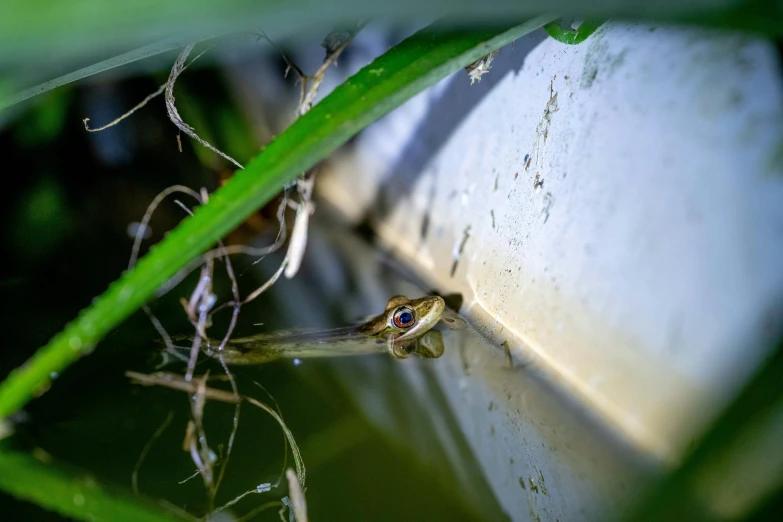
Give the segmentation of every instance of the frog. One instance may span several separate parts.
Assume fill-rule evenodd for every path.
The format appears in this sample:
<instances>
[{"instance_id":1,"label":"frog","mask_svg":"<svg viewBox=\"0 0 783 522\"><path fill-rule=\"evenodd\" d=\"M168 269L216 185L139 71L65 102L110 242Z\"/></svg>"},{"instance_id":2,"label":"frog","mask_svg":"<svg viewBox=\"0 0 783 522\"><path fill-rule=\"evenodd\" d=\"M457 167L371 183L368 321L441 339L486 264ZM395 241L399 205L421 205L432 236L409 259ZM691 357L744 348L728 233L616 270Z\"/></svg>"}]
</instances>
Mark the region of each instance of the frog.
<instances>
[{"instance_id":1,"label":"frog","mask_svg":"<svg viewBox=\"0 0 783 522\"><path fill-rule=\"evenodd\" d=\"M453 313L444 315L448 311L442 296L429 296L413 299L398 294L389 299L383 312L354 325L328 330L297 329L262 333L251 336L231 339L220 349L220 341L209 339L202 343L204 353L213 358L218 358L228 365L250 365L261 364L284 358L300 359L314 357L328 357L380 353L387 353L395 359L402 360L414 355L425 358L439 358L444 352L444 345L441 331L434 328L443 318L447 327L454 327L456 320Z\"/></svg>"}]
</instances>

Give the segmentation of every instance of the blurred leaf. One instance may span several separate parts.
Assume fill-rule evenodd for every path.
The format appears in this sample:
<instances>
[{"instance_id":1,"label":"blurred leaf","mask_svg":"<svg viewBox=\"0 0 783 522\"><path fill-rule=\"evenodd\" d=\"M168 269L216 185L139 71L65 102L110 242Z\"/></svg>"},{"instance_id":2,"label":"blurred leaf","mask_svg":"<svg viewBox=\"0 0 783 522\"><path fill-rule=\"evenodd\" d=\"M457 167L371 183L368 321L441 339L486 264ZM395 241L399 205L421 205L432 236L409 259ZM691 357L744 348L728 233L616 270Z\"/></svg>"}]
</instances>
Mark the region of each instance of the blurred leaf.
<instances>
[{"instance_id":1,"label":"blurred leaf","mask_svg":"<svg viewBox=\"0 0 783 522\"><path fill-rule=\"evenodd\" d=\"M0 111L6 108L38 95L62 86L99 73L184 46L186 42L180 42L172 37L160 42L154 43L132 51L110 58L42 83L11 95L9 91L8 96L0 96Z\"/></svg>"},{"instance_id":2,"label":"blurred leaf","mask_svg":"<svg viewBox=\"0 0 783 522\"><path fill-rule=\"evenodd\" d=\"M33 502L48 510L56 512L64 516L87 521L103 520L137 522L156 522L186 520L172 511L141 497L133 497L118 490L100 485L93 478L73 470L49 463L45 463L25 453L0 450L0 489L19 499ZM45 460L50 459L48 455L41 453Z\"/></svg>"},{"instance_id":3,"label":"blurred leaf","mask_svg":"<svg viewBox=\"0 0 783 522\"><path fill-rule=\"evenodd\" d=\"M9 104L7 102L11 97L14 90L11 82L9 78L0 78L0 107L4 107Z\"/></svg>"},{"instance_id":4,"label":"blurred leaf","mask_svg":"<svg viewBox=\"0 0 783 522\"><path fill-rule=\"evenodd\" d=\"M743 449L742 439L764 424L758 422L769 418L783 406L783 341L779 341L769 357L739 394L720 415L677 469L664 478L662 482L636 504L625 520L635 522L671 520L684 521L696 521L724 519L711 512L711 506L707 505L708 498L700 488L705 470L709 470L716 461L725 461L727 453ZM772 451L783 451L778 442ZM722 470L728 481L731 470ZM776 503L774 499L767 498L764 503ZM779 461L780 454L768 457ZM722 477L714 477L713 482L719 482ZM759 513L766 512L766 508L762 506ZM751 468L750 473L759 471ZM770 478L780 480L779 476Z\"/></svg>"},{"instance_id":5,"label":"blurred leaf","mask_svg":"<svg viewBox=\"0 0 783 522\"><path fill-rule=\"evenodd\" d=\"M368 2L361 0L225 0L218 2L199 0L170 0L166 2L151 0L128 0L120 4L96 0L41 0L34 2L19 0L4 0L0 5L0 63L23 63L31 58L53 52L61 56L88 55L95 52L95 44L99 42L107 49L130 48L147 44L174 35L191 39L232 32L262 28L273 36L287 36L306 28L316 28L325 34L334 27L343 26L359 19L414 18L437 16L459 16L463 22L507 19L551 10L576 16L614 16L673 20L685 15L698 17L712 13L743 8L747 12L774 9L774 2L749 2L738 0L646 0L595 0L591 2L576 0L487 0L480 2L465 0L398 0L394 2Z\"/></svg>"},{"instance_id":6,"label":"blurred leaf","mask_svg":"<svg viewBox=\"0 0 783 522\"><path fill-rule=\"evenodd\" d=\"M743 519L743 522L766 522L779 520L781 513L783 513L783 483L781 483L777 490L770 492L756 508L753 512Z\"/></svg>"},{"instance_id":7,"label":"blurred leaf","mask_svg":"<svg viewBox=\"0 0 783 522\"><path fill-rule=\"evenodd\" d=\"M570 45L576 45L582 42L595 32L606 20L602 19L600 20L586 20L580 24L577 29L565 29L560 25L563 20L558 20L545 25L544 28L550 36L559 42Z\"/></svg>"},{"instance_id":8,"label":"blurred leaf","mask_svg":"<svg viewBox=\"0 0 783 522\"><path fill-rule=\"evenodd\" d=\"M24 259L33 260L49 254L66 236L71 227L71 215L68 210L65 194L62 187L53 176L44 176L24 195L18 203L11 220L9 234L16 255Z\"/></svg>"},{"instance_id":9,"label":"blurred leaf","mask_svg":"<svg viewBox=\"0 0 783 522\"><path fill-rule=\"evenodd\" d=\"M555 11L589 19L613 18L638 21L687 23L750 31L769 36L783 36L783 3L775 0L711 0L595 0L591 2L576 0L487 0L480 2L465 0L398 0L394 2L367 2L363 0L332 0L327 2L312 0L225 0L221 2L184 0L128 0L119 4L98 0L41 0L34 2L19 0L4 0L0 5L0 67L13 77L13 71L29 71L31 61L40 69L42 56L58 65L96 62L87 67L75 67L73 72L27 89L5 100L0 97L0 110L40 93L97 73L178 47L186 42L242 32L256 32L261 28L272 38L279 41L309 31L326 33L335 27L348 25L360 19L391 20L449 17L461 23L495 23L537 15L544 11ZM118 54L108 59L102 58L107 54Z\"/></svg>"},{"instance_id":10,"label":"blurred leaf","mask_svg":"<svg viewBox=\"0 0 783 522\"><path fill-rule=\"evenodd\" d=\"M240 105L224 103L214 107L216 114L216 126L217 132L225 146L221 148L230 156L236 158L251 158L258 153L259 148L254 139L252 129L247 121L238 113L237 108Z\"/></svg>"},{"instance_id":11,"label":"blurred leaf","mask_svg":"<svg viewBox=\"0 0 783 522\"><path fill-rule=\"evenodd\" d=\"M197 39L212 35L262 28L275 39L315 26L327 33L332 28L360 19L394 17L461 16L464 22L529 15L549 10L573 14L628 14L657 15L704 11L704 2L700 0L662 0L642 2L635 0L597 0L587 3L576 0L486 0L479 2L464 0L398 0L394 2L368 2L360 0L335 0L327 1L305 0L224 0L220 2L200 0L170 0L166 2L151 0L128 0L119 4L97 0L40 0L36 2L21 0L4 0L0 5L0 64L22 64L36 57L54 53L64 58L94 55L97 43L107 50L130 49L172 36ZM734 0L716 0L710 3L710 10L732 7L741 3Z\"/></svg>"},{"instance_id":12,"label":"blurred leaf","mask_svg":"<svg viewBox=\"0 0 783 522\"><path fill-rule=\"evenodd\" d=\"M35 146L52 140L58 136L62 130L72 97L70 90L62 89L50 93L43 97L40 102L30 107L30 109L21 115L14 129L14 138L21 144L25 146Z\"/></svg>"}]
</instances>

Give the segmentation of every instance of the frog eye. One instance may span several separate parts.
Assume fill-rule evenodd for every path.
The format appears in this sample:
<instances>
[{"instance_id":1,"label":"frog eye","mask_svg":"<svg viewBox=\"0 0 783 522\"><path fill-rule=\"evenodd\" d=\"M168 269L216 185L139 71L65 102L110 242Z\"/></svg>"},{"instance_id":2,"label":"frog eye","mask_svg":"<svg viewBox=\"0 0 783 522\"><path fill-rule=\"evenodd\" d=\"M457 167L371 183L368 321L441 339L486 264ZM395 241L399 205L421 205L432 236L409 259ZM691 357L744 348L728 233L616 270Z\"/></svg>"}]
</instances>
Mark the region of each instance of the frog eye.
<instances>
[{"instance_id":1,"label":"frog eye","mask_svg":"<svg viewBox=\"0 0 783 522\"><path fill-rule=\"evenodd\" d=\"M394 325L399 328L407 328L411 326L415 323L415 315L412 309L408 307L403 306L398 308L393 314L392 319Z\"/></svg>"}]
</instances>

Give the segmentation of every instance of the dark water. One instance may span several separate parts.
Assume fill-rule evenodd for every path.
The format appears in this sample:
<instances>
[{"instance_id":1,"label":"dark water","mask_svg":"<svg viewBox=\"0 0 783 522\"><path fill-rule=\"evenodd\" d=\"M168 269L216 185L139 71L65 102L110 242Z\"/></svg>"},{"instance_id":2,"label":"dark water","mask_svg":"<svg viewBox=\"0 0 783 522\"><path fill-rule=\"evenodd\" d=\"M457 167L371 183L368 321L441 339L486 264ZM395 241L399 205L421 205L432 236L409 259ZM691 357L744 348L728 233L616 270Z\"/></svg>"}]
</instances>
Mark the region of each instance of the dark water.
<instances>
[{"instance_id":1,"label":"dark water","mask_svg":"<svg viewBox=\"0 0 783 522\"><path fill-rule=\"evenodd\" d=\"M223 163L198 158L187 142L183 153L177 153L174 128L166 120L161 99L117 128L100 135L86 134L80 120L87 115L108 120L156 88L151 78L54 93L35 109L23 114L0 134L0 155L8 165L3 170L16 181L1 192L2 254L0 258L0 297L4 304L0 319L5 342L0 354L0 379L26 359L71 320L126 267L132 241L127 232L128 223L140 220L148 203L160 189L175 183L214 189L225 171ZM195 469L182 444L189 413L188 399L182 392L132 385L124 375L125 371L151 372L156 358L155 332L146 317L139 312L110 333L91 354L54 379L51 389L26 407L16 435L4 444L29 451L44 452L105 484L117 485L131 492L131 475L145 446L167 418L171 422L151 446L137 476L141 494L165 500L201 517L207 508L205 491L199 476L181 484ZM311 520L454 520L497 519L497 506L490 496L485 507L467 504L447 466L433 466L410 446L368 421L329 361L315 361L299 366L288 360L236 372L242 391L267 402L276 401L301 450L307 470L307 500ZM297 282L284 284L244 309L236 333L249 334L264 328L337 324L349 318L378 311L361 309L361 283L340 272L339 265L322 266L317 260L306 263ZM243 406L234 452L216 503L220 504L259 484L277 481L283 464L283 434L273 418L257 409ZM178 298L190 294L195 279L189 278L179 288L152 304L157 315L172 333L189 332ZM208 403L205 423L213 448L226 441L232 424L234 406ZM0 493L3 520L54 520L60 517ZM246 259L237 265L244 294L259 284L280 260L274 256L253 268ZM183 212L171 202L164 204L153 221L153 242L182 218ZM234 235L236 240L270 239L275 230L258 217ZM261 495L251 495L232 508L239 515L288 493L284 486ZM212 110L198 114L204 124L218 127L217 112L232 109L216 101ZM213 93L200 94L194 86L192 100L223 99ZM259 515L253 520L278 520L276 508ZM228 298L227 281L216 283L221 298ZM382 368L395 362L381 355L376 363ZM222 316L214 328L220 333L228 316Z\"/></svg>"}]
</instances>

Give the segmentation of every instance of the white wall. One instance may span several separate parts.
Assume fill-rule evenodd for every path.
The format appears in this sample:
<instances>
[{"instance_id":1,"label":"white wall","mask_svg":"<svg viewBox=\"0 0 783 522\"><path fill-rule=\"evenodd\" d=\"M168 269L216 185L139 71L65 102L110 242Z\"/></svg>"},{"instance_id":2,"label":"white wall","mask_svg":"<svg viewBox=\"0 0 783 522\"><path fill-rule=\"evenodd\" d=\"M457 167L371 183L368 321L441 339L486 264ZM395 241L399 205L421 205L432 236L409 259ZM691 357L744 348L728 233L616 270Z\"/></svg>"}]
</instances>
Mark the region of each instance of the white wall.
<instances>
[{"instance_id":1,"label":"white wall","mask_svg":"<svg viewBox=\"0 0 783 522\"><path fill-rule=\"evenodd\" d=\"M779 64L773 46L746 36L636 25L608 24L580 46L567 46L536 34L502 50L490 74L473 87L461 72L424 93L367 130L352 148L339 155L318 182L321 195L357 222L367 217L384 242L423 276L444 291L461 291L466 299L465 313L481 331L499 344L507 340L517 361L531 363L584 403L639 448L665 458L676 458L694 434L760 361L780 323L783 288L783 98ZM510 382L508 394L519 393Z\"/></svg>"}]
</instances>

